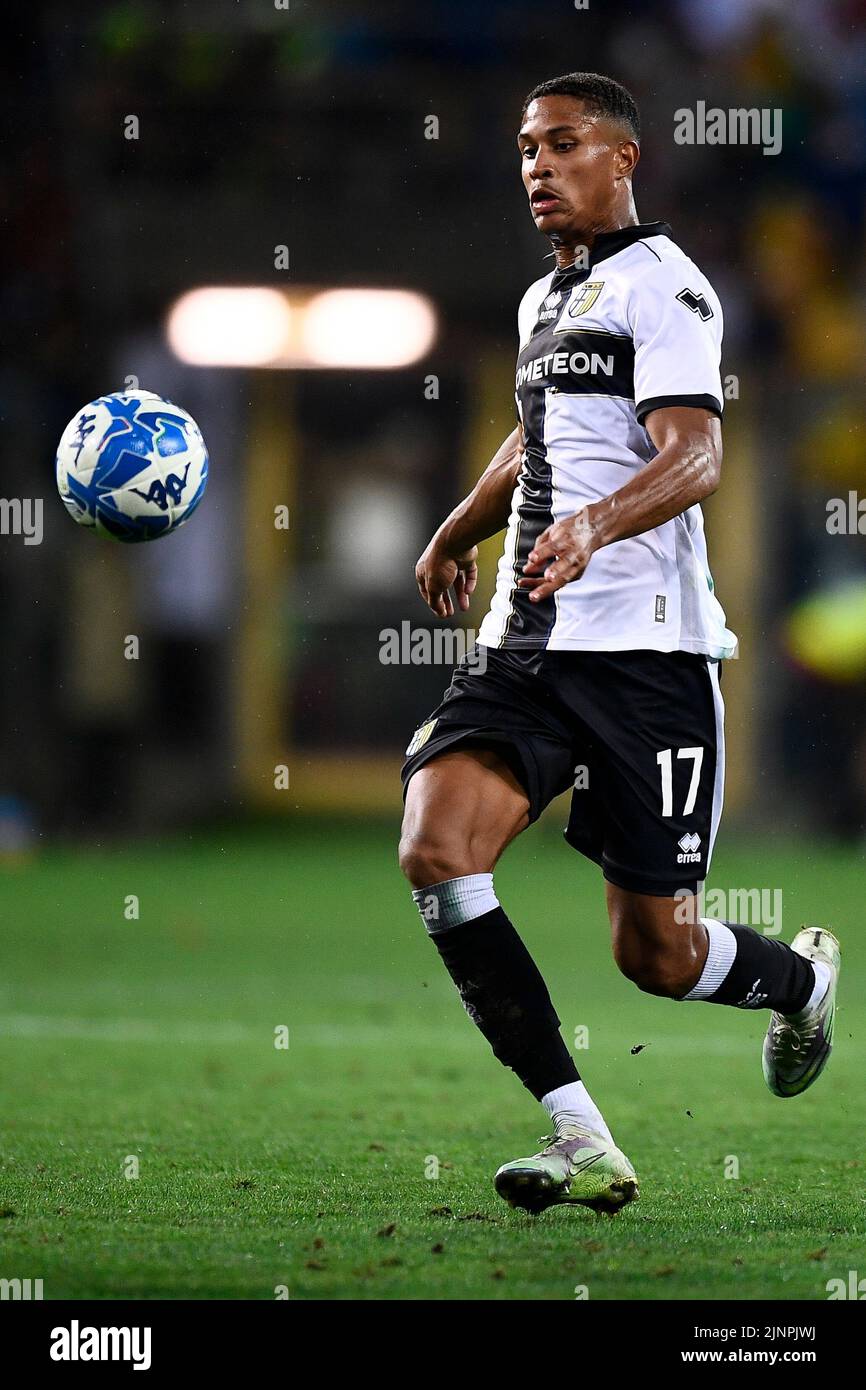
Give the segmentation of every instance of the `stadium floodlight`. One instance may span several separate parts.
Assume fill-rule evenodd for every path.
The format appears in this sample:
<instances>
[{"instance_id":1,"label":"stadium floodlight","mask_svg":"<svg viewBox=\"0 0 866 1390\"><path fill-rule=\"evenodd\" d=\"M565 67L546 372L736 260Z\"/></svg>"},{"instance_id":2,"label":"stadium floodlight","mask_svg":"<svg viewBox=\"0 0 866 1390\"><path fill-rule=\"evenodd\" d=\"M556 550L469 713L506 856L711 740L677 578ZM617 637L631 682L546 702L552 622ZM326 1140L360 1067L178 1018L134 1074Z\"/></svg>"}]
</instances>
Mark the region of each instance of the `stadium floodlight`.
<instances>
[{"instance_id":1,"label":"stadium floodlight","mask_svg":"<svg viewBox=\"0 0 866 1390\"><path fill-rule=\"evenodd\" d=\"M167 324L167 338L172 351L183 361L194 364L245 367L274 365L290 344L292 311L288 299L277 289L249 287L203 287L184 294L171 308Z\"/></svg>"},{"instance_id":2,"label":"stadium floodlight","mask_svg":"<svg viewBox=\"0 0 866 1390\"><path fill-rule=\"evenodd\" d=\"M194 289L181 296L169 310L166 331L169 346L178 358L194 365L310 369L392 369L408 366L422 358L435 341L437 326L435 310L429 298L409 290L361 288L283 291L274 288L213 286Z\"/></svg>"},{"instance_id":3,"label":"stadium floodlight","mask_svg":"<svg viewBox=\"0 0 866 1390\"><path fill-rule=\"evenodd\" d=\"M435 313L429 299L411 291L370 289L337 289L316 294L306 307L302 322L302 339L309 365L325 367L397 368L409 365L425 355L434 341L436 330Z\"/></svg>"}]
</instances>

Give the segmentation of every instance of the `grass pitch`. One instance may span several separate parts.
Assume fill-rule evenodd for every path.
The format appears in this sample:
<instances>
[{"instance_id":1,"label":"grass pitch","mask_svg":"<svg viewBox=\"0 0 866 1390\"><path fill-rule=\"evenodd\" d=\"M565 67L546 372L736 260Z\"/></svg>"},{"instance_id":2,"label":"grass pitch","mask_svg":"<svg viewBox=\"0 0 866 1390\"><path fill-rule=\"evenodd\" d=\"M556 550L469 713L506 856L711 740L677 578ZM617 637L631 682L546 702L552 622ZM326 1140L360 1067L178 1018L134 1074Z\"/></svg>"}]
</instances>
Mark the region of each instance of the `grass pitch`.
<instances>
[{"instance_id":1,"label":"grass pitch","mask_svg":"<svg viewBox=\"0 0 866 1390\"><path fill-rule=\"evenodd\" d=\"M860 856L804 844L757 850L722 839L711 885L784 888L784 940L804 922L831 923L842 939L843 970L836 1050L825 1077L803 1098L781 1101L768 1094L761 1077L760 1046L768 1015L646 998L618 974L610 956L600 875L550 832L537 826L509 851L496 875L499 893L547 977L567 1038L589 1038L577 1065L641 1178L642 1200L611 1221L578 1208L555 1209L536 1219L510 1211L494 1196L490 1177L500 1162L533 1151L546 1123L542 1110L496 1062L462 1010L396 869L393 828L287 824L278 828L117 850L50 851L40 861L0 876L3 947L0 977L0 1278L41 1278L50 1298L293 1298L574 1299L584 1288L591 1299L825 1299L827 1280L864 1267L866 1102L860 1058L866 1018ZM124 916L130 894L139 898L139 919Z\"/></svg>"}]
</instances>

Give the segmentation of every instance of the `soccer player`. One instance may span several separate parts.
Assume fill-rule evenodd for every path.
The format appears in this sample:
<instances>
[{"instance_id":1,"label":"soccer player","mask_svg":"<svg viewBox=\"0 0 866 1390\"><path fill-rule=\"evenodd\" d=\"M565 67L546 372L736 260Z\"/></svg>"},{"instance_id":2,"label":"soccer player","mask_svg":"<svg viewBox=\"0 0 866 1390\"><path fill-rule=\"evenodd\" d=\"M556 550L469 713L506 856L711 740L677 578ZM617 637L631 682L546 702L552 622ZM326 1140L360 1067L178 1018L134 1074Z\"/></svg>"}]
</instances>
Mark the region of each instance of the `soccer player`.
<instances>
[{"instance_id":1,"label":"soccer player","mask_svg":"<svg viewBox=\"0 0 866 1390\"><path fill-rule=\"evenodd\" d=\"M613 1213L639 1194L636 1176L577 1072L543 978L494 893L493 869L504 849L559 793L574 787L565 839L603 869L616 965L643 991L671 999L772 1011L762 1054L765 1082L778 1097L800 1094L821 1074L830 1053L840 959L838 941L825 929L803 928L790 946L745 926L699 917L699 892L708 871L722 807L724 756L719 667L737 648L710 579L700 504L720 483L722 397L719 369L723 314L714 289L661 222L638 223L632 188L641 134L632 95L609 77L575 72L536 86L525 102L518 138L522 175L534 223L553 243L556 269L529 287L520 304L516 391L518 422L470 494L441 525L416 565L419 593L439 618L467 609L476 581L477 543L508 526L494 599L479 631L479 648L459 665L446 695L412 738L403 771L406 804L400 858L428 930L472 1020L549 1115L554 1134L540 1153L501 1166L495 1188L510 1204L534 1211L566 1201Z\"/></svg>"}]
</instances>

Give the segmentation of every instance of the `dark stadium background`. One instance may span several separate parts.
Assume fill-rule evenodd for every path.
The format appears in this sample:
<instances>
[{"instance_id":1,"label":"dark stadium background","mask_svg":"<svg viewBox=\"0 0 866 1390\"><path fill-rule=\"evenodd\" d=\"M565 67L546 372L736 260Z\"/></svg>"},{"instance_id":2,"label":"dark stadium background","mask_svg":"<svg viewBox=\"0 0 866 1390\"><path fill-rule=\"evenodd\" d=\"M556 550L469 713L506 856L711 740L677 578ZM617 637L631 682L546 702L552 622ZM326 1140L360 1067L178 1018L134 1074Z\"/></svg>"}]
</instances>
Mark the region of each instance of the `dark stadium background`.
<instances>
[{"instance_id":1,"label":"dark stadium background","mask_svg":"<svg viewBox=\"0 0 866 1390\"><path fill-rule=\"evenodd\" d=\"M381 630L432 627L414 589L413 562L431 532L512 428L516 308L523 290L550 266L519 181L514 137L523 96L536 82L574 68L609 72L634 91L645 127L635 195L641 221L663 219L717 288L726 312L723 376L734 381L726 407L724 484L707 506L711 567L742 656L724 671L729 737L728 809L721 844L738 844L737 882L782 882L819 842L830 857L812 864L805 896L821 903L827 863L840 869L829 890L856 910L866 804L866 535L829 535L827 501L866 491L863 366L866 355L866 5L863 0L591 2L585 10L566 0L442 0L434 6L378 2L120 0L80 7L50 2L7 18L0 65L5 132L0 189L2 251L1 496L45 499L43 544L0 535L0 894L5 922L20 932L0 994L11 1043L41 1057L38 1087L81 1087L80 1114L99 1112L65 1045L54 1051L38 1019L103 1017L154 1018L158 1008L231 1020L281 981L283 943L298 973L321 979L322 1035L333 1023L327 968L345 948L372 975L376 929L389 971L425 948L394 858L402 748L449 680L448 667L380 662ZM164 336L167 311L188 289L222 285L404 288L427 296L437 311L437 338L425 357L398 370L249 370L191 366L175 359ZM109 545L71 524L54 491L54 446L72 414L131 375L193 413L211 449L211 482L200 511L180 533L146 548ZM675 111L696 105L783 109L783 151L675 144ZM136 863L161 906L155 954L143 928L132 946L104 945L110 912L97 895L108 882L118 905L137 888ZM555 812L522 857L526 882L561 824ZM490 542L469 623L479 626L498 548ZM217 888L196 897L204 863L233 913L222 951ZM271 892L263 941L245 914L248 893ZM465 1053L481 1078L504 1087L467 1027ZM361 1029L387 1023L374 983ZM466 1027L437 975L442 1021ZM298 845L306 847L283 898L281 874ZM140 636L140 660L124 660L123 638ZM290 530L274 531L276 504L290 507ZM275 270L274 247L289 247L290 270ZM290 886L303 896L303 930L290 905ZM139 117L139 139L123 138L128 115ZM310 921L321 890L322 939ZM274 788L276 767L288 768L288 789ZM148 994L155 959L166 972ZM192 995L175 994L189 969Z\"/></svg>"},{"instance_id":2,"label":"dark stadium background","mask_svg":"<svg viewBox=\"0 0 866 1390\"><path fill-rule=\"evenodd\" d=\"M641 219L663 218L717 286L727 312L723 374L736 376L740 398L727 402L725 487L707 508L716 584L743 649L725 682L732 730L729 812L861 837L866 783L864 716L866 539L826 534L826 502L863 482L865 6L856 4L593 4L581 12L569 3L311 4L129 4L50 6L12 25L2 52L5 118L2 433L4 495L45 498L45 543L35 548L5 537L0 550L5 639L0 778L14 843L20 816L39 834L140 830L251 810L395 807L395 768L411 730L448 681L442 668L380 664L380 629L427 622L413 589L413 561L431 530L511 427L516 304L526 284L547 270L547 245L530 223L512 141L522 96L538 79L575 66L612 72L635 91L646 128L636 193ZM165 311L185 289L214 284L406 287L429 295L438 310L438 338L426 359L399 371L272 372L187 367L173 360L162 339ZM209 495L194 524L153 553L110 548L73 529L54 496L53 447L68 418L93 396L121 386L127 373L190 408L204 430L213 461ZM673 143L674 111L702 99L710 106L782 107L785 143L776 157L747 146L689 147ZM859 629L839 680L819 639L802 652L786 632L797 604L859 585ZM254 564L272 491L291 508L291 532ZM143 635L148 655L135 672L118 654L127 630ZM291 794L272 790L274 763L290 766ZM290 272L274 271L274 245L289 246ZM277 430L276 460L262 461L265 434ZM139 140L123 138L126 114L140 117ZM439 400L425 400L424 377L439 375ZM425 139L425 117L438 116L439 139Z\"/></svg>"}]
</instances>

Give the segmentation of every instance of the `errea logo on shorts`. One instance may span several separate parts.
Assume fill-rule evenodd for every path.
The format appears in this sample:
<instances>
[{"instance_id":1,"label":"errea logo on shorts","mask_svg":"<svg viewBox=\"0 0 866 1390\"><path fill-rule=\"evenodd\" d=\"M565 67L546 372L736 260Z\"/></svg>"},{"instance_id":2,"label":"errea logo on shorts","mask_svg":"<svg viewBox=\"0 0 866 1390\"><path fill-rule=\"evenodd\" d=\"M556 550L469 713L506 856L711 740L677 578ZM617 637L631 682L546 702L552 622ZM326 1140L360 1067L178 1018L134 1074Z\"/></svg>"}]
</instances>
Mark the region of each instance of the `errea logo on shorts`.
<instances>
[{"instance_id":1,"label":"errea logo on shorts","mask_svg":"<svg viewBox=\"0 0 866 1390\"><path fill-rule=\"evenodd\" d=\"M694 833L687 833L677 842L681 852L677 857L677 864L685 864L699 862L700 858L699 848L701 844L701 837Z\"/></svg>"}]
</instances>

